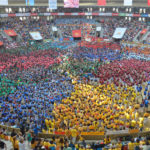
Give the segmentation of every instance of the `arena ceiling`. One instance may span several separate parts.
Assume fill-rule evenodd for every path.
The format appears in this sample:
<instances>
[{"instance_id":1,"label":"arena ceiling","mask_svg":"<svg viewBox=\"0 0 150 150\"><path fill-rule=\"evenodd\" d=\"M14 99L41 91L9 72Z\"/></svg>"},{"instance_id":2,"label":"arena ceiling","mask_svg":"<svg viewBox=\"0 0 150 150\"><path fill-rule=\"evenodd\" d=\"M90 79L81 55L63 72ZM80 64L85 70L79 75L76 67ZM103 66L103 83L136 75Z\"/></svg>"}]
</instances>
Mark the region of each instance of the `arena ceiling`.
<instances>
[{"instance_id":1,"label":"arena ceiling","mask_svg":"<svg viewBox=\"0 0 150 150\"><path fill-rule=\"evenodd\" d=\"M97 6L97 0L80 0L80 7L91 6ZM118 7L123 6L123 1L125 0L106 0L107 2L107 6L116 6ZM147 0L133 0L133 7L148 7L147 4ZM9 2L9 6L25 6L25 0L8 0ZM48 0L35 0L35 6L48 6ZM58 2L58 6L63 6L63 0L57 0Z\"/></svg>"}]
</instances>

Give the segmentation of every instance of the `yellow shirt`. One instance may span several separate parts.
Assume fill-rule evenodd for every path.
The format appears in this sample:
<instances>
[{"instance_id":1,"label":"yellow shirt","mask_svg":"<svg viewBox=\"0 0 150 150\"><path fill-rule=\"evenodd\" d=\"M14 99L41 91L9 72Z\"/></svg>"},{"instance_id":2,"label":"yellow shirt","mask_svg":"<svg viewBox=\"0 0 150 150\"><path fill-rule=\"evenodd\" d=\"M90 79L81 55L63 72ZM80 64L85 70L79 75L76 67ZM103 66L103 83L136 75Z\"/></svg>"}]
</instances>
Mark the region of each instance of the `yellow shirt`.
<instances>
[{"instance_id":1,"label":"yellow shirt","mask_svg":"<svg viewBox=\"0 0 150 150\"><path fill-rule=\"evenodd\" d=\"M46 118L45 121L46 126L48 126L49 122Z\"/></svg>"},{"instance_id":2,"label":"yellow shirt","mask_svg":"<svg viewBox=\"0 0 150 150\"><path fill-rule=\"evenodd\" d=\"M76 137L77 135L77 130L75 129L71 129L71 133L72 137Z\"/></svg>"},{"instance_id":3,"label":"yellow shirt","mask_svg":"<svg viewBox=\"0 0 150 150\"><path fill-rule=\"evenodd\" d=\"M19 141L18 140L14 140L16 141L12 144L15 146L13 147L17 149L18 147L19 149Z\"/></svg>"},{"instance_id":4,"label":"yellow shirt","mask_svg":"<svg viewBox=\"0 0 150 150\"><path fill-rule=\"evenodd\" d=\"M134 127L135 127L136 123L136 121L134 120L131 121L131 126Z\"/></svg>"},{"instance_id":5,"label":"yellow shirt","mask_svg":"<svg viewBox=\"0 0 150 150\"><path fill-rule=\"evenodd\" d=\"M49 142L45 142L43 143L45 147L50 147L50 143Z\"/></svg>"},{"instance_id":6,"label":"yellow shirt","mask_svg":"<svg viewBox=\"0 0 150 150\"><path fill-rule=\"evenodd\" d=\"M128 143L128 149L130 150L134 150L135 144L136 143Z\"/></svg>"},{"instance_id":7,"label":"yellow shirt","mask_svg":"<svg viewBox=\"0 0 150 150\"><path fill-rule=\"evenodd\" d=\"M111 141L111 139L109 138L105 138L104 140L105 144L109 144Z\"/></svg>"},{"instance_id":8,"label":"yellow shirt","mask_svg":"<svg viewBox=\"0 0 150 150\"><path fill-rule=\"evenodd\" d=\"M122 146L121 142L120 144L119 142L117 145L117 148L121 148Z\"/></svg>"}]
</instances>

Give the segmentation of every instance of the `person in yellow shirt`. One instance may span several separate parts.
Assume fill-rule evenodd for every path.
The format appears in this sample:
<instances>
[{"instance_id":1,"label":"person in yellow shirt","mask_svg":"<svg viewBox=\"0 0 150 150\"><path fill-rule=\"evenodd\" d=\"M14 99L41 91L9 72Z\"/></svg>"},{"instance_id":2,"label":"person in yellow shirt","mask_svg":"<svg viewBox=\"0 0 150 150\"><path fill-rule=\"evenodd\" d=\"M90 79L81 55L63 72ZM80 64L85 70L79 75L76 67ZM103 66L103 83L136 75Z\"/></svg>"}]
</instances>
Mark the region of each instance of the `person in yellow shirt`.
<instances>
[{"instance_id":1,"label":"person in yellow shirt","mask_svg":"<svg viewBox=\"0 0 150 150\"><path fill-rule=\"evenodd\" d=\"M43 146L47 149L50 147L50 143L46 140L43 142Z\"/></svg>"},{"instance_id":2,"label":"person in yellow shirt","mask_svg":"<svg viewBox=\"0 0 150 150\"><path fill-rule=\"evenodd\" d=\"M135 147L139 147L140 143L139 139L137 139L135 143Z\"/></svg>"},{"instance_id":3,"label":"person in yellow shirt","mask_svg":"<svg viewBox=\"0 0 150 150\"><path fill-rule=\"evenodd\" d=\"M116 149L119 150L121 150L122 146L121 142L119 141L116 145Z\"/></svg>"},{"instance_id":4,"label":"person in yellow shirt","mask_svg":"<svg viewBox=\"0 0 150 150\"><path fill-rule=\"evenodd\" d=\"M47 119L45 119L45 123L47 128L49 128L49 120Z\"/></svg>"},{"instance_id":5,"label":"person in yellow shirt","mask_svg":"<svg viewBox=\"0 0 150 150\"><path fill-rule=\"evenodd\" d=\"M68 139L70 139L71 133L72 132L68 129L70 128L66 129L68 128L65 129L65 134Z\"/></svg>"},{"instance_id":6,"label":"person in yellow shirt","mask_svg":"<svg viewBox=\"0 0 150 150\"><path fill-rule=\"evenodd\" d=\"M78 131L74 128L73 128L69 131L71 131L72 141L74 144L76 142L77 132Z\"/></svg>"},{"instance_id":7,"label":"person in yellow shirt","mask_svg":"<svg viewBox=\"0 0 150 150\"><path fill-rule=\"evenodd\" d=\"M128 150L134 150L135 146L134 140L132 138L131 142L128 143Z\"/></svg>"},{"instance_id":8,"label":"person in yellow shirt","mask_svg":"<svg viewBox=\"0 0 150 150\"><path fill-rule=\"evenodd\" d=\"M37 146L38 142L39 141L37 141L35 136L34 135L31 141L31 148L33 149Z\"/></svg>"},{"instance_id":9,"label":"person in yellow shirt","mask_svg":"<svg viewBox=\"0 0 150 150\"><path fill-rule=\"evenodd\" d=\"M19 141L17 139L14 144L16 144L14 146L14 150L19 150Z\"/></svg>"},{"instance_id":10,"label":"person in yellow shirt","mask_svg":"<svg viewBox=\"0 0 150 150\"><path fill-rule=\"evenodd\" d=\"M49 148L50 149L54 149L56 146L53 141L50 141Z\"/></svg>"},{"instance_id":11,"label":"person in yellow shirt","mask_svg":"<svg viewBox=\"0 0 150 150\"><path fill-rule=\"evenodd\" d=\"M12 142L14 150L19 150L19 142L16 137L13 137L13 141Z\"/></svg>"},{"instance_id":12,"label":"person in yellow shirt","mask_svg":"<svg viewBox=\"0 0 150 150\"><path fill-rule=\"evenodd\" d=\"M46 134L46 130L44 129L42 129L42 133Z\"/></svg>"},{"instance_id":13,"label":"person in yellow shirt","mask_svg":"<svg viewBox=\"0 0 150 150\"><path fill-rule=\"evenodd\" d=\"M136 125L136 122L137 121L133 120L131 122L131 126L133 129Z\"/></svg>"},{"instance_id":14,"label":"person in yellow shirt","mask_svg":"<svg viewBox=\"0 0 150 150\"><path fill-rule=\"evenodd\" d=\"M111 139L108 135L104 140L105 145L106 144L110 144L111 143Z\"/></svg>"}]
</instances>

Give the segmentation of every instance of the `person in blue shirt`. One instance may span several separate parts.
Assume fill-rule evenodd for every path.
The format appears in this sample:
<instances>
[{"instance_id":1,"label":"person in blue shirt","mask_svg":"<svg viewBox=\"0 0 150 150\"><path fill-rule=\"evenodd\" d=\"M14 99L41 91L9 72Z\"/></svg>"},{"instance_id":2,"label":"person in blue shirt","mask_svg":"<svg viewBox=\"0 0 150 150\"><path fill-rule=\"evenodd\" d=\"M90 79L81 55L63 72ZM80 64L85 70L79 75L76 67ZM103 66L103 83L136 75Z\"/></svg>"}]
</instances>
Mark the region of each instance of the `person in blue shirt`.
<instances>
[{"instance_id":1,"label":"person in blue shirt","mask_svg":"<svg viewBox=\"0 0 150 150\"><path fill-rule=\"evenodd\" d=\"M148 110L148 106L149 102L146 98L144 101L145 109L146 112Z\"/></svg>"},{"instance_id":2,"label":"person in blue shirt","mask_svg":"<svg viewBox=\"0 0 150 150\"><path fill-rule=\"evenodd\" d=\"M36 124L33 130L34 131L34 135L36 135L37 137L39 130L38 132L38 128Z\"/></svg>"},{"instance_id":3,"label":"person in blue shirt","mask_svg":"<svg viewBox=\"0 0 150 150\"><path fill-rule=\"evenodd\" d=\"M148 100L150 100L150 92L148 92Z\"/></svg>"}]
</instances>

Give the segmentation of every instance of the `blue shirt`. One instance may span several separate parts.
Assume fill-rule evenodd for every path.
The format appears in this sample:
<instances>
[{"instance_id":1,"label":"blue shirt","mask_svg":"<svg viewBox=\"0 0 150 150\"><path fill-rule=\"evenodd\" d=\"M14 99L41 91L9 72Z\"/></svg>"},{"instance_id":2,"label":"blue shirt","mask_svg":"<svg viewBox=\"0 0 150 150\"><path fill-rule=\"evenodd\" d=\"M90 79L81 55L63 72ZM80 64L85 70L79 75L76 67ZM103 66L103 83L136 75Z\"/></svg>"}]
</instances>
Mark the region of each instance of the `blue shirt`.
<instances>
[{"instance_id":1,"label":"blue shirt","mask_svg":"<svg viewBox=\"0 0 150 150\"><path fill-rule=\"evenodd\" d=\"M147 107L149 103L149 102L150 101L146 100L144 102Z\"/></svg>"},{"instance_id":2,"label":"blue shirt","mask_svg":"<svg viewBox=\"0 0 150 150\"><path fill-rule=\"evenodd\" d=\"M39 128L35 127L34 130L33 130L35 135L38 135L38 129Z\"/></svg>"},{"instance_id":3,"label":"blue shirt","mask_svg":"<svg viewBox=\"0 0 150 150\"><path fill-rule=\"evenodd\" d=\"M144 95L146 95L147 91L144 91Z\"/></svg>"}]
</instances>

